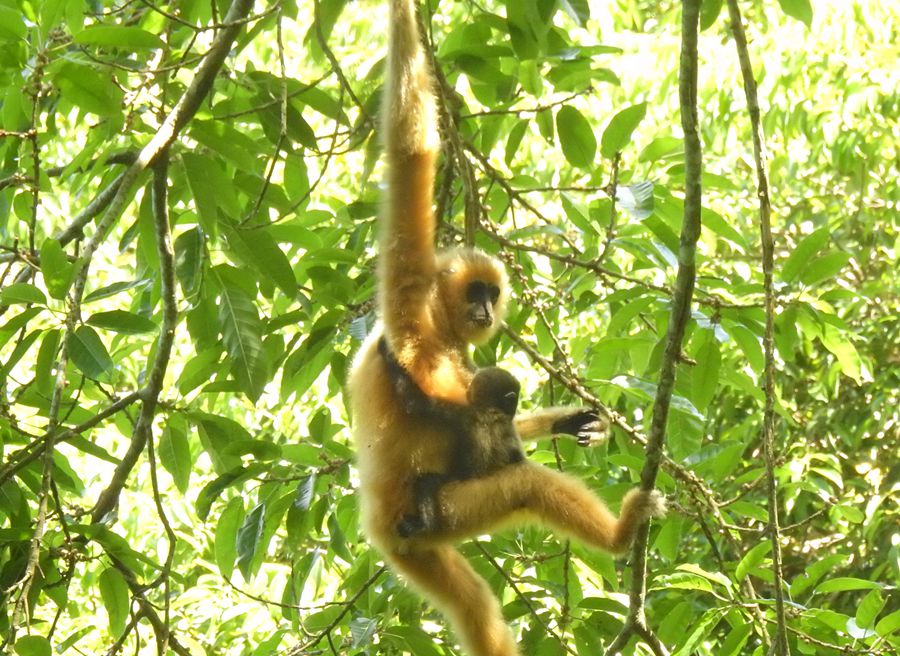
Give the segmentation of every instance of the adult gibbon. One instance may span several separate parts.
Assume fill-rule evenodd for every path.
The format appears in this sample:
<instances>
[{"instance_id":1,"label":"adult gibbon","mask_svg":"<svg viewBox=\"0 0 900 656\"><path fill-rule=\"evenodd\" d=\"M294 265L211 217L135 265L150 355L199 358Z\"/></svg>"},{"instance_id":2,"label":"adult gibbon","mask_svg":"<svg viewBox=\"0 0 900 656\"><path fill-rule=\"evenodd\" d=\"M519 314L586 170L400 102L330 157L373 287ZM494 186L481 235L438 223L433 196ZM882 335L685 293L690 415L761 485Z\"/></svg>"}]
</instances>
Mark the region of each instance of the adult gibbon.
<instances>
[{"instance_id":1,"label":"adult gibbon","mask_svg":"<svg viewBox=\"0 0 900 656\"><path fill-rule=\"evenodd\" d=\"M403 538L437 529L440 515L438 495L441 488L450 481L484 476L504 467L522 462L525 458L521 442L513 423L521 387L519 382L507 371L497 367L481 368L474 374L467 393L467 405L458 405L425 396L388 350L384 338L379 341L379 349L387 364L393 383L411 416L421 421L444 427L452 444L447 470L441 473L431 472L420 474L413 482L415 512L404 517L398 525L397 532Z\"/></svg>"},{"instance_id":2,"label":"adult gibbon","mask_svg":"<svg viewBox=\"0 0 900 656\"><path fill-rule=\"evenodd\" d=\"M663 511L663 500L654 492L631 491L625 496L619 519L579 480L528 461L479 477L446 483L439 492L441 521L438 530L403 538L395 530L404 517L415 510L414 481L423 473L448 471L453 446L445 427L412 416L391 381L388 363L377 347L383 336L388 350L426 396L462 405L475 370L467 346L487 341L503 320L508 284L502 264L486 254L466 248L435 253L432 196L439 141L433 81L417 27L414 0L391 0L389 48L383 115L388 187L380 238L379 299L382 325L369 336L355 359L348 383L360 480L361 516L369 540L384 556L387 563L448 616L466 652L472 656L515 656L520 652L487 585L453 546L453 542L520 521L538 522L599 549L618 553L628 546L639 524ZM516 430L523 440L563 431L579 436L605 427L596 413L581 408L553 408L515 419Z\"/></svg>"}]
</instances>

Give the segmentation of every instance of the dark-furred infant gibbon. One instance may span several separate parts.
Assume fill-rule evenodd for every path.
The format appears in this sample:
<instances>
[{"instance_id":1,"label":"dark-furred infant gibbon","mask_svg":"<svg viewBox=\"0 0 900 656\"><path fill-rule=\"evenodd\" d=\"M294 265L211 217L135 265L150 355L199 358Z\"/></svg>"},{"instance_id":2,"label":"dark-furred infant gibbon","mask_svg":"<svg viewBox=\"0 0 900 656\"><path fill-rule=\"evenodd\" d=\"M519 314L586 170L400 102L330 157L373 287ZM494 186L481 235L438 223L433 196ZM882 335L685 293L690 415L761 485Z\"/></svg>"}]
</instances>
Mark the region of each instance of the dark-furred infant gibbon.
<instances>
[{"instance_id":1,"label":"dark-furred infant gibbon","mask_svg":"<svg viewBox=\"0 0 900 656\"><path fill-rule=\"evenodd\" d=\"M519 381L507 371L498 367L479 368L474 375L467 391L467 405L458 405L427 397L393 357L382 338L379 343L379 351L386 361L393 384L409 413L422 421L445 426L452 445L448 469L441 473L430 472L421 474L413 481L415 512L404 517L397 526L398 536L407 537L437 529L439 520L438 493L445 484L453 480L462 480L487 475L503 467L520 463L525 459L521 441L513 424L521 388Z\"/></svg>"},{"instance_id":2,"label":"dark-furred infant gibbon","mask_svg":"<svg viewBox=\"0 0 900 656\"><path fill-rule=\"evenodd\" d=\"M382 338L391 355L427 397L463 406L476 369L469 354L469 345L486 342L502 323L508 292L506 273L497 259L475 249L434 250L435 219L432 208L435 165L440 143L433 79L417 26L414 0L391 0L386 82L382 112L387 188L380 230L378 283L380 323L359 349L348 380L359 480L360 511L366 536L392 568L447 616L468 656L517 656L520 651L488 586L452 544L522 521L541 524L592 547L612 552L624 551L642 522L663 512L663 499L654 491L631 490L624 498L618 519L579 479L526 460L482 476L446 482L437 493L441 519L436 529L404 538L395 530L404 517L415 512L415 480L424 473L446 473L451 469L453 441L446 427L413 416L393 385L389 365L377 348ZM564 431L580 437L605 430L607 421L589 408L550 408L514 418L519 438L528 440Z\"/></svg>"}]
</instances>

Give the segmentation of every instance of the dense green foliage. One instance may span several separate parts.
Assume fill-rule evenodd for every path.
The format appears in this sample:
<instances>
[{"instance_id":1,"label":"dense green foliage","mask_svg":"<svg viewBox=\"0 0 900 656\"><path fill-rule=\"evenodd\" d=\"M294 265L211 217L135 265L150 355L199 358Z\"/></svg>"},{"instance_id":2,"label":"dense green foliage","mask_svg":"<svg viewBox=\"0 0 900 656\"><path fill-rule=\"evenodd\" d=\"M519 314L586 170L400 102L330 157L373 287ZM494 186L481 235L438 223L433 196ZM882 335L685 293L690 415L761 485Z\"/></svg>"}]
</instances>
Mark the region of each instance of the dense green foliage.
<instances>
[{"instance_id":1,"label":"dense green foliage","mask_svg":"<svg viewBox=\"0 0 900 656\"><path fill-rule=\"evenodd\" d=\"M0 649L23 655L112 653L271 654L295 645L293 653L458 654L440 616L386 571L359 531L349 421L341 389L354 349L373 322L375 237L381 177L377 128L386 10L373 0L257 3L203 101L154 170L169 188L154 208L152 170L134 162L189 86L229 7L223 0L103 3L80 0L0 0L0 547ZM475 353L479 363L499 363L525 382L526 407L597 399L645 434L669 315L683 205L684 170L677 86L680 27L677 2L560 0L437 3L429 17L449 120L436 196L443 245L462 241L464 208L473 198L483 216L475 241L507 262L514 286L509 331ZM889 654L900 648L900 449L900 315L898 309L900 86L897 53L900 6L875 0L758 0L743 2L769 153L775 244L778 487L790 648L796 654ZM775 614L761 442L764 309L756 186L749 120L724 2L704 0L700 46L700 115L704 155L704 206L695 303L678 372L660 486L674 509L652 527L647 624L673 654L764 654ZM528 655L599 654L617 633L628 605L629 562L589 551L531 527L471 541L461 547L499 595ZM642 467L643 446L617 427L608 443L585 450L568 441L539 441L528 457L582 477L615 507ZM158 239L172 231L176 288L169 291ZM163 339L170 320L175 328L171 356ZM683 485L684 471L695 473L703 486ZM133 184L120 184L125 169L141 174ZM163 311L172 291L178 314ZM633 640L628 653L651 653Z\"/></svg>"}]
</instances>

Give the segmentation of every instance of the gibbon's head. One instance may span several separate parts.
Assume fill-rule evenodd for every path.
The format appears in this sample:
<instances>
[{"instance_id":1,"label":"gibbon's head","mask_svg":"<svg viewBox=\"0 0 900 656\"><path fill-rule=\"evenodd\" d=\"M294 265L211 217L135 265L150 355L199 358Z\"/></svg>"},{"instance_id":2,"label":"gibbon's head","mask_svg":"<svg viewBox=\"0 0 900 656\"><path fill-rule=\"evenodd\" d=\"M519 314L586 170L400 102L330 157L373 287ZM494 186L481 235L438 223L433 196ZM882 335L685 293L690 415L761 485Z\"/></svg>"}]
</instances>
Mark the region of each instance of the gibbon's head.
<instances>
[{"instance_id":1,"label":"gibbon's head","mask_svg":"<svg viewBox=\"0 0 900 656\"><path fill-rule=\"evenodd\" d=\"M452 337L466 343L479 344L488 340L498 329L505 316L508 293L508 279L504 268L498 260L478 250L470 249L455 249L439 253L437 263L439 275L436 301L440 307L443 318Z\"/></svg>"},{"instance_id":2,"label":"gibbon's head","mask_svg":"<svg viewBox=\"0 0 900 656\"><path fill-rule=\"evenodd\" d=\"M498 367L486 367L478 370L472 380L467 393L467 397L471 406L477 409L493 408L500 411L505 415L511 418L515 416L521 387L519 381L507 371Z\"/></svg>"}]
</instances>

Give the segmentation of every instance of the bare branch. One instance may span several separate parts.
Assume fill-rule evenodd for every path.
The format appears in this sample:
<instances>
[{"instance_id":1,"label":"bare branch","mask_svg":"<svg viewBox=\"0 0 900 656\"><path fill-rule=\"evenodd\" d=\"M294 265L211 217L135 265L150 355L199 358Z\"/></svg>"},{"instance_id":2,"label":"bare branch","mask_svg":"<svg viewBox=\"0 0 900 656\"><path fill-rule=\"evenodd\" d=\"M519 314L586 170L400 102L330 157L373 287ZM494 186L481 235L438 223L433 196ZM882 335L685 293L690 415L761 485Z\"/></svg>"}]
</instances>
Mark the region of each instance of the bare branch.
<instances>
[{"instance_id":1,"label":"bare branch","mask_svg":"<svg viewBox=\"0 0 900 656\"><path fill-rule=\"evenodd\" d=\"M757 89L739 7L736 0L727 1L732 30L741 70L750 119L756 169L765 299L765 328L763 341L765 361L764 372L764 390L765 396L762 438L764 455L766 463L766 488L768 500L768 530L772 546L772 563L776 618L776 630L772 648L775 656L787 656L790 652L788 645L784 599L777 491L775 477L774 433L775 397L774 331L775 297L773 285L774 247L771 228L771 205L769 195L764 137L761 125Z\"/></svg>"}]
</instances>

